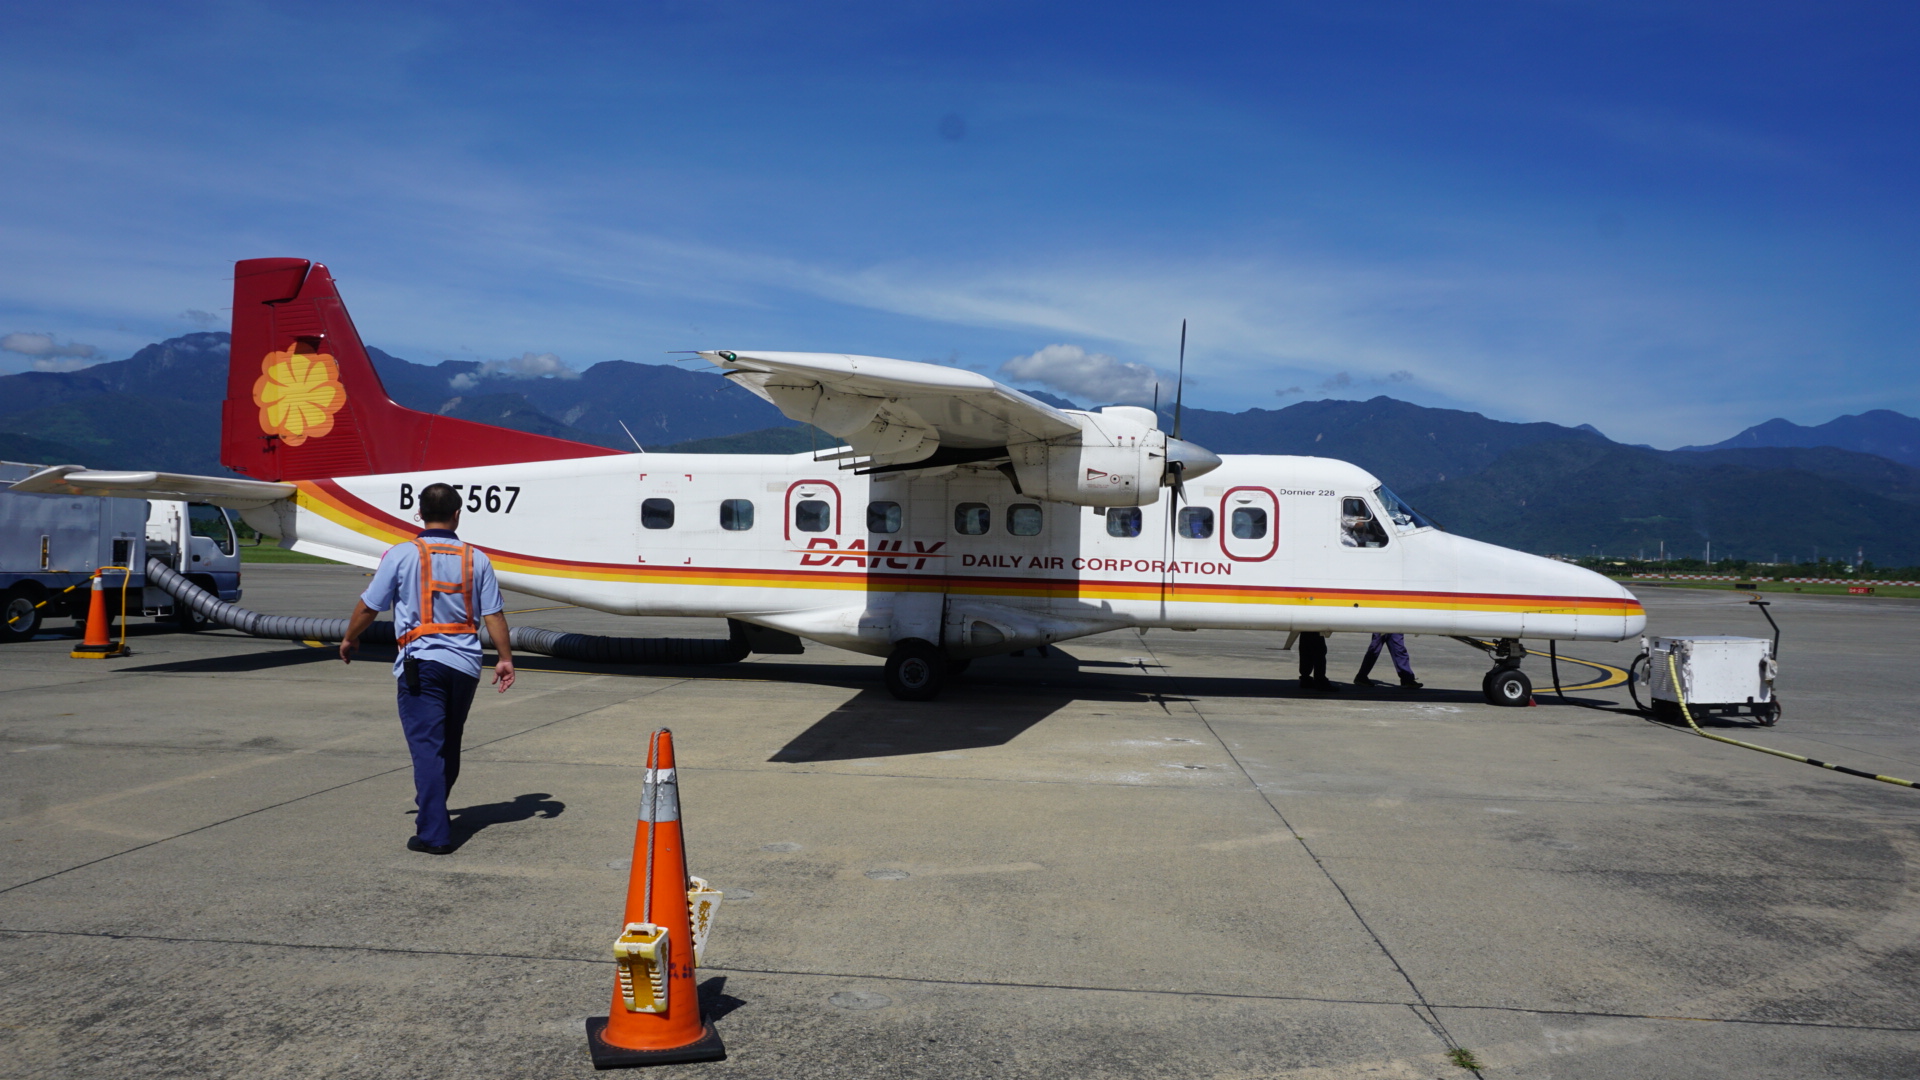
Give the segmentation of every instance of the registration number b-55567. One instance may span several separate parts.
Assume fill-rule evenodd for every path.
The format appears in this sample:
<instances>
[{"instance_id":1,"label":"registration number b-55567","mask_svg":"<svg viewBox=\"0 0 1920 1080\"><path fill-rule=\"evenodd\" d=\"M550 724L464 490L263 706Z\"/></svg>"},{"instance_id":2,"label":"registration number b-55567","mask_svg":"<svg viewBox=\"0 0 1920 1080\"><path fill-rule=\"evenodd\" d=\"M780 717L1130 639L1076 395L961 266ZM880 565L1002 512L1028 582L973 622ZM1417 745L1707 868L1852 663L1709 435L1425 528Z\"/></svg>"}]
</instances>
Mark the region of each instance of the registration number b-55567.
<instances>
[{"instance_id":1,"label":"registration number b-55567","mask_svg":"<svg viewBox=\"0 0 1920 1080\"><path fill-rule=\"evenodd\" d=\"M464 509L470 513L512 513L521 490L521 486L476 484L466 485L450 485L457 494L462 496ZM415 509L416 496L413 484L402 483L399 490L399 508L403 510Z\"/></svg>"}]
</instances>

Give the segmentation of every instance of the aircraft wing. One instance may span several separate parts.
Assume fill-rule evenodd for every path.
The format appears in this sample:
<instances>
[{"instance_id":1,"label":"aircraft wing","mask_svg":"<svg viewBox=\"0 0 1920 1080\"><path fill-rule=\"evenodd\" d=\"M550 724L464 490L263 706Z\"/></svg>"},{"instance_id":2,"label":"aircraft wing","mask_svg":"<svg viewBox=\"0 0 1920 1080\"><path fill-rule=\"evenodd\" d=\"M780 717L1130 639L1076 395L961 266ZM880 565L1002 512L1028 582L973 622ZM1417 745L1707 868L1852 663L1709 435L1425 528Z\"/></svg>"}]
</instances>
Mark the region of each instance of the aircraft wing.
<instances>
[{"instance_id":1,"label":"aircraft wing","mask_svg":"<svg viewBox=\"0 0 1920 1080\"><path fill-rule=\"evenodd\" d=\"M146 471L94 471L78 465L51 466L11 485L10 490L17 493L122 497L207 503L233 509L257 508L294 495L296 485L235 478L202 476Z\"/></svg>"},{"instance_id":2,"label":"aircraft wing","mask_svg":"<svg viewBox=\"0 0 1920 1080\"><path fill-rule=\"evenodd\" d=\"M818 353L702 351L699 355L725 370L726 375L779 408L788 418L813 425L847 441L851 448L842 458L860 457L859 466L883 466L928 461L943 448L942 463L949 458L983 459L986 451L1021 442L1042 441L1073 435L1084 427L1077 417L977 373L939 365L868 356Z\"/></svg>"}]
</instances>

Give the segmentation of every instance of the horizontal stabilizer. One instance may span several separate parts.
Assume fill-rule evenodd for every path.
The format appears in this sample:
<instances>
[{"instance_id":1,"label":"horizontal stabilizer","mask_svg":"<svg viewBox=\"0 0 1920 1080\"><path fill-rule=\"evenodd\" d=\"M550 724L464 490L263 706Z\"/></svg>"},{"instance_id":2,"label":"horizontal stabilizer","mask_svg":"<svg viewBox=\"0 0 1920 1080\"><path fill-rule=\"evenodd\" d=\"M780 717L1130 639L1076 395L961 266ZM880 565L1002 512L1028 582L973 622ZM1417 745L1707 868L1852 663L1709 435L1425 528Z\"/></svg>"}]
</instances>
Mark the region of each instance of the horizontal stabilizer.
<instances>
[{"instance_id":1,"label":"horizontal stabilizer","mask_svg":"<svg viewBox=\"0 0 1920 1080\"><path fill-rule=\"evenodd\" d=\"M294 484L148 471L114 471L90 470L77 464L48 467L10 486L15 493L134 498L205 503L233 509L255 509L292 496L297 489Z\"/></svg>"}]
</instances>

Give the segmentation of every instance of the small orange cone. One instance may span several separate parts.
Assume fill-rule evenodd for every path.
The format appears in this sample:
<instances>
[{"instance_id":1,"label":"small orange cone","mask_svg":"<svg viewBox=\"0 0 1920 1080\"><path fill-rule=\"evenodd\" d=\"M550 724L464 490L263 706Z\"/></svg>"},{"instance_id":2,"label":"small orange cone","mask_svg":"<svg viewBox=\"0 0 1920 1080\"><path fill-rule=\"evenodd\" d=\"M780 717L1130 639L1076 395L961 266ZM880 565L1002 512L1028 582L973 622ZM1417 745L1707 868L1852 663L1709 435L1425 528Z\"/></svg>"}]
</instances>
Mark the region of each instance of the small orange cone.
<instances>
[{"instance_id":1,"label":"small orange cone","mask_svg":"<svg viewBox=\"0 0 1920 1080\"><path fill-rule=\"evenodd\" d=\"M105 599L102 571L96 570L93 576L89 612L86 622L83 643L70 652L70 658L90 658L99 659L123 656L129 653L123 641L116 645L110 641L110 619Z\"/></svg>"},{"instance_id":2,"label":"small orange cone","mask_svg":"<svg viewBox=\"0 0 1920 1080\"><path fill-rule=\"evenodd\" d=\"M622 932L613 947L617 970L609 1015L586 1020L590 1054L596 1069L721 1060L727 1053L712 1024L702 1019L694 973L697 960L690 894L700 894L703 920L710 917L712 894L700 880L688 878L683 844L671 732L664 728L651 736L639 821L637 825Z\"/></svg>"}]
</instances>

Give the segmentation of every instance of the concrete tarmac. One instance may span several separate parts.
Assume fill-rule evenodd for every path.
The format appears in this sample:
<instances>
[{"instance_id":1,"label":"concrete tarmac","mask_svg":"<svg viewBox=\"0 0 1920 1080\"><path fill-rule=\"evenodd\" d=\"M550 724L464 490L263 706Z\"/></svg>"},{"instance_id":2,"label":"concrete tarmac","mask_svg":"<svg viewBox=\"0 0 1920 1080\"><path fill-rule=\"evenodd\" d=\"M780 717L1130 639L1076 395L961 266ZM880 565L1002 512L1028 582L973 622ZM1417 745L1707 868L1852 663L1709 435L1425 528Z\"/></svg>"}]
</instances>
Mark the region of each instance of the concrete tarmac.
<instances>
[{"instance_id":1,"label":"concrete tarmac","mask_svg":"<svg viewBox=\"0 0 1920 1080\"><path fill-rule=\"evenodd\" d=\"M915 706L886 695L877 661L825 648L718 668L596 670L527 655L516 690L478 695L454 806L459 851L443 858L405 852L413 795L387 654L343 667L329 650L134 623L128 659L72 661L64 628L0 654L0 1077L552 1077L590 1074L582 1019L607 1012L647 731L674 728L693 871L726 891L701 990L732 1057L682 1072L720 1077L1472 1077L1448 1052L1467 1051L1486 1077L1920 1077L1920 792L1813 769L1640 720L1619 688L1551 695L1545 658L1528 660L1540 707L1495 709L1479 699L1485 659L1451 640L1408 639L1426 689L1302 693L1280 634L1124 632L1069 643L1050 655L983 659L944 700ZM1920 601L1781 596L1783 721L1777 728L1723 727L1732 736L1895 776L1920 777L1915 651ZM344 615L365 575L348 567L261 566L246 571L246 604L275 613ZM1734 593L1645 589L1654 632L1766 634L1765 622ZM720 636L719 622L622 619L514 595L512 622L611 634ZM1365 639L1333 638L1331 675L1350 681ZM1567 653L1625 667L1631 643L1569 646ZM1563 664L1566 684L1593 680L1592 670Z\"/></svg>"}]
</instances>

